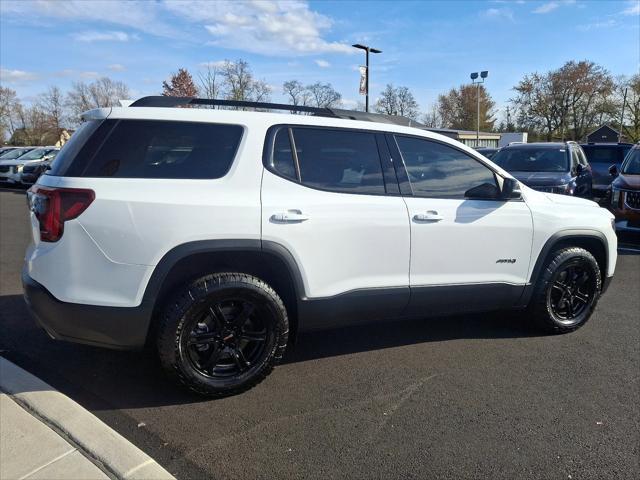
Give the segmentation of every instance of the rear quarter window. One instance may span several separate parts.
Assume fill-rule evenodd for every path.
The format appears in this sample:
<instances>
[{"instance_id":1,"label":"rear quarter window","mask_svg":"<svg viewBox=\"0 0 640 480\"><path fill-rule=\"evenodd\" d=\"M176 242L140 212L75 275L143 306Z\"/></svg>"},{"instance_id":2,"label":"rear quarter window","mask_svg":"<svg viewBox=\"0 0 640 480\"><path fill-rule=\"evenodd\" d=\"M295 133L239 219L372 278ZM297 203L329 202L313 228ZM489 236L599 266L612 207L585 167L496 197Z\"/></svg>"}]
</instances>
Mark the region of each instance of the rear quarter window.
<instances>
[{"instance_id":1,"label":"rear quarter window","mask_svg":"<svg viewBox=\"0 0 640 480\"><path fill-rule=\"evenodd\" d=\"M237 125L228 125L194 122L184 122L145 120L110 120L103 123L103 126L109 122L105 132L102 126L94 131L93 137L86 141L67 169L66 176L129 178L186 179L213 179L223 177L230 169L242 136L243 128Z\"/></svg>"}]
</instances>

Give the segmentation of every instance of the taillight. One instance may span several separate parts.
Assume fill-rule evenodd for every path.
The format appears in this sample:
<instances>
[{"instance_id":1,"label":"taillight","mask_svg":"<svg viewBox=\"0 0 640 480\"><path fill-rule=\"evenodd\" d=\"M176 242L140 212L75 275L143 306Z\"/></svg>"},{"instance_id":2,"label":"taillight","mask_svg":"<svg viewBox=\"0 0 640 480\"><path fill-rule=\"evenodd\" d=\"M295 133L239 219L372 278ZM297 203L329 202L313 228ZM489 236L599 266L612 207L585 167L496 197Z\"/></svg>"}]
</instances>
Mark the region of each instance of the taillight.
<instances>
[{"instance_id":1,"label":"taillight","mask_svg":"<svg viewBox=\"0 0 640 480\"><path fill-rule=\"evenodd\" d=\"M88 208L95 198L94 190L87 189L65 188L54 188L35 185L28 190L28 201L29 207L38 220L41 240L47 242L56 242L62 237L64 230L64 222L76 218Z\"/></svg>"}]
</instances>

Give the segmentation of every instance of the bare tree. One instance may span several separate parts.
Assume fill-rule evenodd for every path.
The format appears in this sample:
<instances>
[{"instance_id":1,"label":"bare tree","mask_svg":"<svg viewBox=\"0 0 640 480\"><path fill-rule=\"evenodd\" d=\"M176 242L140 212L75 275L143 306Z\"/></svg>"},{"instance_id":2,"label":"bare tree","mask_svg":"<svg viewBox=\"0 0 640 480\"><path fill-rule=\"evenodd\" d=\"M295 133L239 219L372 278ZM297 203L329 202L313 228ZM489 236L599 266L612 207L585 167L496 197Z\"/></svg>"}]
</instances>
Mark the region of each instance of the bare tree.
<instances>
[{"instance_id":1,"label":"bare tree","mask_svg":"<svg viewBox=\"0 0 640 480\"><path fill-rule=\"evenodd\" d=\"M59 135L61 129L66 115L64 104L64 97L60 88L56 86L50 86L46 93L40 94L36 103L40 109L48 118L52 132L55 132L55 135Z\"/></svg>"},{"instance_id":2,"label":"bare tree","mask_svg":"<svg viewBox=\"0 0 640 480\"><path fill-rule=\"evenodd\" d=\"M16 93L14 90L0 86L0 142L4 140L7 137L11 137L15 128L15 119L16 110L19 105L19 101L17 100Z\"/></svg>"},{"instance_id":3,"label":"bare tree","mask_svg":"<svg viewBox=\"0 0 640 480\"><path fill-rule=\"evenodd\" d=\"M304 106L308 104L310 100L310 92L297 80L292 80L283 83L283 94L286 95L290 103L295 106L300 105Z\"/></svg>"},{"instance_id":4,"label":"bare tree","mask_svg":"<svg viewBox=\"0 0 640 480\"><path fill-rule=\"evenodd\" d=\"M220 69L220 73L223 78L225 93L225 97L230 100L267 102L270 100L271 88L265 81L255 79L247 61L240 59L234 62L226 60Z\"/></svg>"},{"instance_id":5,"label":"bare tree","mask_svg":"<svg viewBox=\"0 0 640 480\"><path fill-rule=\"evenodd\" d=\"M169 82L163 80L163 90L162 95L166 96L183 97L196 97L198 94L197 88L190 73L186 69L180 68L176 73L171 75Z\"/></svg>"},{"instance_id":6,"label":"bare tree","mask_svg":"<svg viewBox=\"0 0 640 480\"><path fill-rule=\"evenodd\" d=\"M403 116L416 120L419 114L418 104L410 90L406 87L395 87L391 84L387 84L376 103L375 110L380 113Z\"/></svg>"},{"instance_id":7,"label":"bare tree","mask_svg":"<svg viewBox=\"0 0 640 480\"><path fill-rule=\"evenodd\" d=\"M437 103L433 103L429 108L424 114L422 118L422 122L429 128L443 128L442 120L439 114L438 105Z\"/></svg>"},{"instance_id":8,"label":"bare tree","mask_svg":"<svg viewBox=\"0 0 640 480\"><path fill-rule=\"evenodd\" d=\"M219 99L222 95L222 82L220 72L218 67L207 64L205 72L199 72L198 74L200 86L199 91L199 95L208 99Z\"/></svg>"},{"instance_id":9,"label":"bare tree","mask_svg":"<svg viewBox=\"0 0 640 480\"><path fill-rule=\"evenodd\" d=\"M70 111L71 119L73 123L77 122L82 112L95 108L101 108L119 105L119 100L126 99L129 97L128 87L122 82L113 80L107 77L103 77L91 83L77 82L73 84L71 90L67 93L66 100L66 104Z\"/></svg>"},{"instance_id":10,"label":"bare tree","mask_svg":"<svg viewBox=\"0 0 640 480\"><path fill-rule=\"evenodd\" d=\"M309 93L310 99L310 103L314 106L320 108L338 108L341 104L342 95L334 89L330 83L323 84L319 82L313 84L306 87L306 89Z\"/></svg>"}]
</instances>

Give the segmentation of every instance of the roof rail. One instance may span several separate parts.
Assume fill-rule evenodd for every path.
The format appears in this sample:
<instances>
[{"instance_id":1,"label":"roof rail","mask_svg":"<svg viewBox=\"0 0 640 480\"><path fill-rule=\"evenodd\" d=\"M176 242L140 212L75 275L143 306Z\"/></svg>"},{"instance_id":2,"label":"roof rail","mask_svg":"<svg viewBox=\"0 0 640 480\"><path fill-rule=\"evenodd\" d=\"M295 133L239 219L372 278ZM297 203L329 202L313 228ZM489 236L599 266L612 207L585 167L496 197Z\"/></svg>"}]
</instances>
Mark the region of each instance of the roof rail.
<instances>
[{"instance_id":1,"label":"roof rail","mask_svg":"<svg viewBox=\"0 0 640 480\"><path fill-rule=\"evenodd\" d=\"M176 107L188 105L203 105L233 107L246 108L256 108L274 110L281 110L305 112L317 114L323 116L334 116L329 109L306 106L281 104L262 102L245 101L214 99L209 99L193 97L151 96L147 96L139 99L132 103L129 107Z\"/></svg>"},{"instance_id":2,"label":"roof rail","mask_svg":"<svg viewBox=\"0 0 640 480\"><path fill-rule=\"evenodd\" d=\"M282 110L292 112L303 112L318 116L393 124L421 128L426 128L423 124L406 117L391 115L333 108L322 108L303 105L295 105L260 102L200 98L192 97L154 96L147 96L139 99L129 105L129 107L177 107L189 105L203 105L244 108L253 108L269 110Z\"/></svg>"}]
</instances>

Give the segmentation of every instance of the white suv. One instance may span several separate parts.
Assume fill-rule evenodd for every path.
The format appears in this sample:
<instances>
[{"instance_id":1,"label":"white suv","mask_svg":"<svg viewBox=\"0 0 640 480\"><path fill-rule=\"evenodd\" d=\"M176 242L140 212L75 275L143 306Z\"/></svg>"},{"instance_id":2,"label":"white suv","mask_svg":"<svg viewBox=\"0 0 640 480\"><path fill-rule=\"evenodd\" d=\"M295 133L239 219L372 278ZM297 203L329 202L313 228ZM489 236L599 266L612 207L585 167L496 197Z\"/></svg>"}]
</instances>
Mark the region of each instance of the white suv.
<instances>
[{"instance_id":1,"label":"white suv","mask_svg":"<svg viewBox=\"0 0 640 480\"><path fill-rule=\"evenodd\" d=\"M587 321L615 271L617 244L612 215L592 201L532 191L474 150L441 135L405 125L391 117L335 110L261 104L261 108L296 108L312 115L170 107L187 103L245 104L164 97L146 97L125 108L96 109L84 114L84 122L29 194L34 243L27 250L23 281L26 299L39 322L53 338L118 348L139 348L148 343L155 345L164 368L181 383L201 394L219 396L240 392L260 382L276 365L296 332L360 322L507 309L514 310L514 322L524 314L549 332L573 331Z\"/></svg>"}]
</instances>

